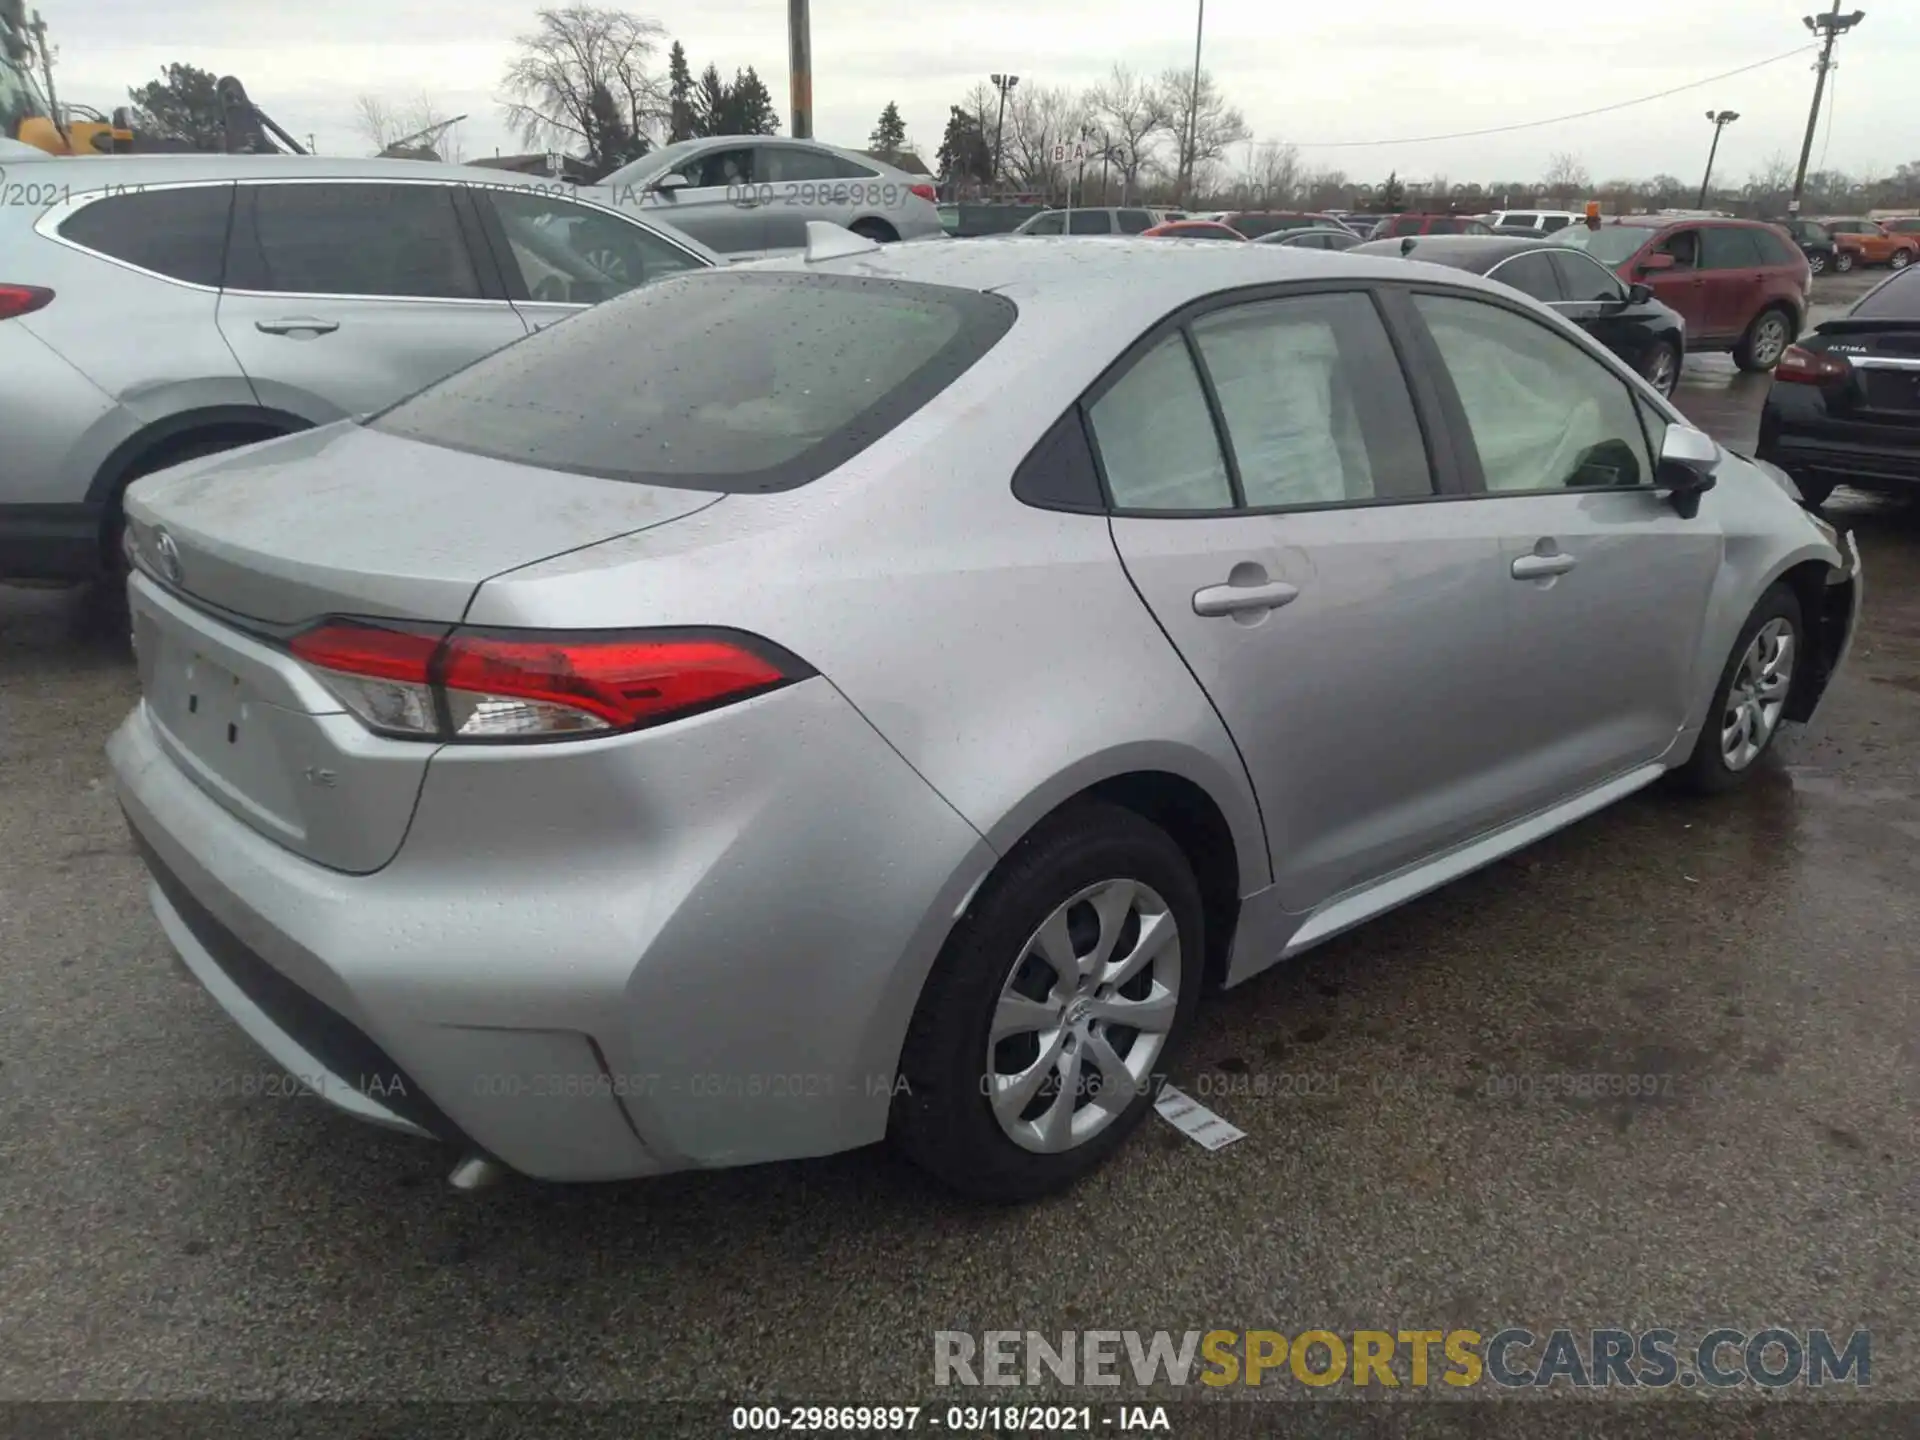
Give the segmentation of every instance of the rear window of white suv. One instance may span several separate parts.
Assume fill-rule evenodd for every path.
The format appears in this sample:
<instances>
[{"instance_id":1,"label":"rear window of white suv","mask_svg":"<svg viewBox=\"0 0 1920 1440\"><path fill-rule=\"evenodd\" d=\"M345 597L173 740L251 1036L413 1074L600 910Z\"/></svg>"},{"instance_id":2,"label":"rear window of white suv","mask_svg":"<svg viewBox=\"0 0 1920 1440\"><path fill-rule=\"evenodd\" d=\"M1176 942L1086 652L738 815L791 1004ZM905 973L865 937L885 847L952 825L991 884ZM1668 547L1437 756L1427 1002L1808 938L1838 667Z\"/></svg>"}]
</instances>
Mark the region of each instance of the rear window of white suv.
<instances>
[{"instance_id":1,"label":"rear window of white suv","mask_svg":"<svg viewBox=\"0 0 1920 1440\"><path fill-rule=\"evenodd\" d=\"M830 472L911 416L985 354L1008 329L1018 311L1003 297L950 287L846 276L784 272L717 272L672 278L592 308L493 354L372 419L375 430L492 458L618 480L727 492L767 492L792 488Z\"/></svg>"}]
</instances>

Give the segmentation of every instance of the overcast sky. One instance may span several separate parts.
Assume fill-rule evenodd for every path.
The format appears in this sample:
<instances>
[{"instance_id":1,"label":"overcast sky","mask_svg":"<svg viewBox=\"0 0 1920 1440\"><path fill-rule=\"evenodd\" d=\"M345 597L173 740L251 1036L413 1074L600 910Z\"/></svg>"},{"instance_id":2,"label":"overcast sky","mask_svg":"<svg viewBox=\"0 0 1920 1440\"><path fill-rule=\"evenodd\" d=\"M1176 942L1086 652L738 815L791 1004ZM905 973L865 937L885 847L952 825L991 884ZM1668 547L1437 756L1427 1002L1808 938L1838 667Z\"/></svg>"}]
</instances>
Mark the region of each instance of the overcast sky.
<instances>
[{"instance_id":1,"label":"overcast sky","mask_svg":"<svg viewBox=\"0 0 1920 1440\"><path fill-rule=\"evenodd\" d=\"M1718 174L1737 180L1779 152L1797 155L1812 91L1811 54L1611 115L1474 140L1333 150L1314 143L1423 136L1546 118L1668 90L1808 43L1800 5L1769 0L1697 0L1642 9L1457 0L1444 7L1405 0L1344 0L1338 5L1285 7L1263 0L1211 0L1203 58L1261 138L1298 142L1306 164L1341 168L1357 179L1448 177L1455 181L1538 176L1562 150L1580 156L1597 182L1613 176L1698 175L1710 137L1706 108L1734 108L1744 117L1726 132ZM519 0L80 0L37 0L60 56L56 79L62 97L107 108L176 59L241 78L262 108L302 139L312 131L323 151L362 153L353 125L354 97L367 92L399 103L424 91L449 112L470 112L462 131L466 157L523 148L501 120L497 87L516 35L530 28L535 5ZM894 99L930 162L950 105L994 69L1018 72L1024 84L1088 86L1118 60L1146 73L1191 65L1194 11L1189 0L812 0L816 136L862 146L883 104ZM1879 173L1920 156L1911 88L1920 70L1920 6L1879 5L1841 46L1831 127L1823 116L1813 166ZM632 6L684 42L693 68L756 66L786 116L787 56L784 0L665 0Z\"/></svg>"}]
</instances>

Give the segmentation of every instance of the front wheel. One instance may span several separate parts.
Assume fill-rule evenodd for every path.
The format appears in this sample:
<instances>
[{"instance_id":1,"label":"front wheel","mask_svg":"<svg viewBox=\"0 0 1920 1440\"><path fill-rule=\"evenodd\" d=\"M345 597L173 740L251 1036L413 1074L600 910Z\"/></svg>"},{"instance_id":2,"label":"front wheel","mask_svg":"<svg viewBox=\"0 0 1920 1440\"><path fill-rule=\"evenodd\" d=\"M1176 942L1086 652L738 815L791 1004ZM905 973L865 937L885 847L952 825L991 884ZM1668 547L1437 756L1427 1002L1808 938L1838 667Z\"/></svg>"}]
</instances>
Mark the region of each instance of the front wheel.
<instances>
[{"instance_id":1,"label":"front wheel","mask_svg":"<svg viewBox=\"0 0 1920 1440\"><path fill-rule=\"evenodd\" d=\"M1659 342L1649 352L1643 360L1641 371L1644 378L1663 396L1671 396L1677 384L1682 362L1679 347L1668 342Z\"/></svg>"},{"instance_id":2,"label":"front wheel","mask_svg":"<svg viewBox=\"0 0 1920 1440\"><path fill-rule=\"evenodd\" d=\"M1733 357L1737 366L1743 371L1760 372L1772 370L1793 340L1794 325L1787 313L1779 308L1768 308L1756 316L1734 348Z\"/></svg>"},{"instance_id":3,"label":"front wheel","mask_svg":"<svg viewBox=\"0 0 1920 1440\"><path fill-rule=\"evenodd\" d=\"M1813 275L1818 276L1824 273L1828 267L1828 260L1824 252L1814 251L1808 253L1807 258L1810 271Z\"/></svg>"},{"instance_id":4,"label":"front wheel","mask_svg":"<svg viewBox=\"0 0 1920 1440\"><path fill-rule=\"evenodd\" d=\"M902 1054L889 1136L908 1158L957 1190L993 1202L1024 1201L1064 1188L1094 1169L1116 1151L1151 1109L1168 1054L1197 1004L1204 950L1202 902L1185 854L1166 833L1129 809L1091 802L1063 811L1021 842L989 880L950 934L919 1001Z\"/></svg>"},{"instance_id":5,"label":"front wheel","mask_svg":"<svg viewBox=\"0 0 1920 1440\"><path fill-rule=\"evenodd\" d=\"M1688 789L1707 794L1726 792L1742 784L1777 736L1804 648L1801 610L1795 593L1786 584L1776 584L1767 591L1741 631L1714 694L1713 701L1692 754L1675 776Z\"/></svg>"},{"instance_id":6,"label":"front wheel","mask_svg":"<svg viewBox=\"0 0 1920 1440\"><path fill-rule=\"evenodd\" d=\"M1843 250L1836 253L1834 261L1834 269L1836 273L1843 274L1849 273L1855 268L1856 260L1854 254L1850 251Z\"/></svg>"}]
</instances>

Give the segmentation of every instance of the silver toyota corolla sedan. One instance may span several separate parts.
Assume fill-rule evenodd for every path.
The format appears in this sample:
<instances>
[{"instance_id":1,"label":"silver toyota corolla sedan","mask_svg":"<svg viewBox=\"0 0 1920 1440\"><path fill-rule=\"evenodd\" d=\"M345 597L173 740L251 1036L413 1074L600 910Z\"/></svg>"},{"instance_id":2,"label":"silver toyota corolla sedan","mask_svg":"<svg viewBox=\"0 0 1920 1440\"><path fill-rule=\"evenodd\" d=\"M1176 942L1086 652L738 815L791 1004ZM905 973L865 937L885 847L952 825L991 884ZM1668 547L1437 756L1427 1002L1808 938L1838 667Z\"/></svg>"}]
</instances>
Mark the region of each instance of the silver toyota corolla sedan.
<instances>
[{"instance_id":1,"label":"silver toyota corolla sedan","mask_svg":"<svg viewBox=\"0 0 1920 1440\"><path fill-rule=\"evenodd\" d=\"M1672 773L1707 792L1736 787L1787 722L1811 719L1856 626L1862 584L1852 543L1799 506L1784 475L1724 451L1583 334L1512 290L1450 268L1268 248L990 239L884 248L822 226L805 258L673 277L523 340L391 409L142 479L128 495L131 607L143 697L110 749L161 927L192 973L274 1060L346 1112L455 1143L481 1167L578 1181L816 1155L887 1138L944 1181L986 1198L1035 1196L1089 1172L1141 1122L1207 981L1229 986Z\"/></svg>"}]
</instances>

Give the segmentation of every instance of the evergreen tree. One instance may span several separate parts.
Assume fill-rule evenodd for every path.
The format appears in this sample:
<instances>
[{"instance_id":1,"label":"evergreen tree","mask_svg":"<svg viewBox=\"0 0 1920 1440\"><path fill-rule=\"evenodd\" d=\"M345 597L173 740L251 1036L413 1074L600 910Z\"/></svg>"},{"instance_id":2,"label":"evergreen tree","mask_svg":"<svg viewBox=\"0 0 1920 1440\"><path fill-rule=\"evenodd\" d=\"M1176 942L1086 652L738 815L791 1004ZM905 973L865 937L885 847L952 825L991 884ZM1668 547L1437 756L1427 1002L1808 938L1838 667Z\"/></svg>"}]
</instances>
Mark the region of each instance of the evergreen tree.
<instances>
[{"instance_id":1,"label":"evergreen tree","mask_svg":"<svg viewBox=\"0 0 1920 1440\"><path fill-rule=\"evenodd\" d=\"M891 161L905 148L906 128L896 103L889 100L880 116L877 124L869 138L869 150Z\"/></svg>"},{"instance_id":2,"label":"evergreen tree","mask_svg":"<svg viewBox=\"0 0 1920 1440\"><path fill-rule=\"evenodd\" d=\"M676 40L671 48L669 63L669 97L670 105L668 142L672 143L696 137L700 133L694 106L694 85L683 45Z\"/></svg>"}]
</instances>

